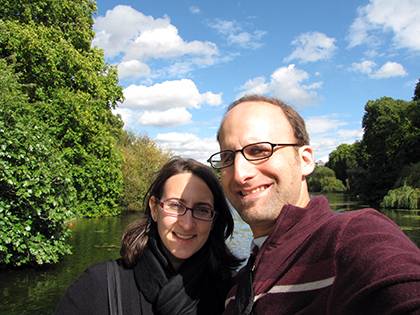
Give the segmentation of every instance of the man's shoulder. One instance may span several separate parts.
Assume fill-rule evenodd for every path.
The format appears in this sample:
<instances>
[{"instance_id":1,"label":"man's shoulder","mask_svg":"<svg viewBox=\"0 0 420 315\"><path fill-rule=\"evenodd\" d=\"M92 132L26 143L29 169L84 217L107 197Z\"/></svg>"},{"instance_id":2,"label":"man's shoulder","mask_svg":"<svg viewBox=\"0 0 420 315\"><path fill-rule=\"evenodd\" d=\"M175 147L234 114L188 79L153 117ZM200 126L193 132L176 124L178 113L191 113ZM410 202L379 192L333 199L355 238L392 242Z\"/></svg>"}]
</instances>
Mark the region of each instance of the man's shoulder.
<instances>
[{"instance_id":1,"label":"man's shoulder","mask_svg":"<svg viewBox=\"0 0 420 315\"><path fill-rule=\"evenodd\" d=\"M373 208L361 208L361 209L339 212L341 211L336 212L334 216L330 219L334 222L340 223L345 225L349 227L355 225L368 227L373 228L378 225L384 225L399 229L397 224L385 215L380 212L380 211Z\"/></svg>"}]
</instances>

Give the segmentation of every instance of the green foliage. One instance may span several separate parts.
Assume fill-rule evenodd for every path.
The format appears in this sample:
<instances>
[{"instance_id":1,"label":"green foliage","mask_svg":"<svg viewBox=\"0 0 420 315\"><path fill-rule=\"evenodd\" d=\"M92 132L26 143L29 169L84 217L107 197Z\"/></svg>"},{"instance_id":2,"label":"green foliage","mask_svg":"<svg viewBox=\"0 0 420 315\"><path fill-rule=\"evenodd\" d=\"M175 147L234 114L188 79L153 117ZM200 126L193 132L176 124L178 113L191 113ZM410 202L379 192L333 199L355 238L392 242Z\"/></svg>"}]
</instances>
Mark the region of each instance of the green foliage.
<instances>
[{"instance_id":1,"label":"green foliage","mask_svg":"<svg viewBox=\"0 0 420 315\"><path fill-rule=\"evenodd\" d=\"M416 101L410 102L384 97L377 100L367 102L363 119L364 136L362 140L351 145L341 145L330 154L330 159L326 166L331 167L340 179L346 179L346 185L350 192L359 196L373 205L377 205L391 188L406 185L419 188L420 138L420 103ZM416 87L414 100L419 92L420 80Z\"/></svg>"},{"instance_id":2,"label":"green foliage","mask_svg":"<svg viewBox=\"0 0 420 315\"><path fill-rule=\"evenodd\" d=\"M369 101L366 105L363 119L364 135L362 141L362 145L366 151L366 165L365 169L366 173L365 183L368 190L364 190L364 196L370 202L376 202L380 201L389 189L393 187L403 167L410 163L414 163L419 161L420 153L419 147L420 143L420 128L416 125L414 116L419 113L419 104L415 102L407 102L384 97L375 101Z\"/></svg>"},{"instance_id":3,"label":"green foliage","mask_svg":"<svg viewBox=\"0 0 420 315\"><path fill-rule=\"evenodd\" d=\"M420 162L417 163L408 165L403 168L397 181L395 184L395 187L398 187L406 185L416 188L420 188Z\"/></svg>"},{"instance_id":4,"label":"green foliage","mask_svg":"<svg viewBox=\"0 0 420 315\"><path fill-rule=\"evenodd\" d=\"M413 98L413 101L419 101L420 99L420 79L419 79L416 85Z\"/></svg>"},{"instance_id":5,"label":"green foliage","mask_svg":"<svg viewBox=\"0 0 420 315\"><path fill-rule=\"evenodd\" d=\"M102 51L91 46L93 35L92 27L95 5L92 0L37 0L11 1L3 0L0 9L0 58L4 58L14 68L33 108L32 114L49 126L43 131L49 134L67 162L77 193L77 202L73 212L81 216L90 216L113 215L119 213L118 203L121 197L123 184L121 168L122 158L115 144L122 130L122 120L110 112L122 98L122 90L118 83L117 73L115 68L105 64Z\"/></svg>"},{"instance_id":6,"label":"green foliage","mask_svg":"<svg viewBox=\"0 0 420 315\"><path fill-rule=\"evenodd\" d=\"M68 171L68 164L57 149L53 139L46 131L48 127L31 114L32 108L28 103L26 96L22 92L12 68L0 59L0 210L0 264L20 266L26 264L40 264L57 262L61 256L70 252L70 248L66 243L68 232L63 222L72 215L71 210L75 201L75 192Z\"/></svg>"},{"instance_id":7,"label":"green foliage","mask_svg":"<svg viewBox=\"0 0 420 315\"><path fill-rule=\"evenodd\" d=\"M93 20L92 16L96 9L95 1L89 0L32 0L21 0L17 1L1 1L0 10L0 20L8 20L17 21L22 24L42 25L46 27L53 27L59 29L64 34L64 38L71 43L75 48L88 50L94 35L92 30Z\"/></svg>"},{"instance_id":8,"label":"green foliage","mask_svg":"<svg viewBox=\"0 0 420 315\"><path fill-rule=\"evenodd\" d=\"M404 186L394 189L390 190L385 196L381 204L381 207L386 208L409 209L418 209L420 206L420 188L414 188L405 184Z\"/></svg>"},{"instance_id":9,"label":"green foliage","mask_svg":"<svg viewBox=\"0 0 420 315\"><path fill-rule=\"evenodd\" d=\"M316 166L314 171L308 179L308 184L310 192L342 192L346 190L345 186L343 184L340 180L336 178L333 170L327 167L323 166Z\"/></svg>"},{"instance_id":10,"label":"green foliage","mask_svg":"<svg viewBox=\"0 0 420 315\"><path fill-rule=\"evenodd\" d=\"M357 167L357 151L356 153L357 145L355 144L350 145L348 144L341 144L333 151L329 155L329 159L325 166L332 169L335 173L337 178L346 184L348 177L347 170Z\"/></svg>"},{"instance_id":11,"label":"green foliage","mask_svg":"<svg viewBox=\"0 0 420 315\"><path fill-rule=\"evenodd\" d=\"M160 169L163 164L169 160L171 154L164 152L158 148L154 142L146 136L136 136L130 133L123 133L120 140L119 146L123 156L123 174L124 182L123 205L130 210L143 210L143 199L152 180L156 172Z\"/></svg>"}]
</instances>

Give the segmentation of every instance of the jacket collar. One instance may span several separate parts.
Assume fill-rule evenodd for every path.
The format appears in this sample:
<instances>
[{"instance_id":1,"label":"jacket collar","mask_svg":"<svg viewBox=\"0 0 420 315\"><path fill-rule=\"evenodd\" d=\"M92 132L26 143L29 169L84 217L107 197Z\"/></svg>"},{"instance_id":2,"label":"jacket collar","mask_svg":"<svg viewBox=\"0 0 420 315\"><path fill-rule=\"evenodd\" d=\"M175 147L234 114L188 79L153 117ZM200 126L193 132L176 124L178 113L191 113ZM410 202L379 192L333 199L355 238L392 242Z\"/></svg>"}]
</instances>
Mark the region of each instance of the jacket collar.
<instances>
[{"instance_id":1,"label":"jacket collar","mask_svg":"<svg viewBox=\"0 0 420 315\"><path fill-rule=\"evenodd\" d=\"M287 271L305 240L309 238L316 227L322 224L329 218L334 215L329 206L328 200L322 196L316 196L311 199L308 205L304 208L298 207L291 205L285 205L280 213L273 231L268 237L258 252L255 262L255 267L258 271L255 278L254 289L256 294L263 292L268 288ZM258 265L263 265L262 269L258 270Z\"/></svg>"}]
</instances>

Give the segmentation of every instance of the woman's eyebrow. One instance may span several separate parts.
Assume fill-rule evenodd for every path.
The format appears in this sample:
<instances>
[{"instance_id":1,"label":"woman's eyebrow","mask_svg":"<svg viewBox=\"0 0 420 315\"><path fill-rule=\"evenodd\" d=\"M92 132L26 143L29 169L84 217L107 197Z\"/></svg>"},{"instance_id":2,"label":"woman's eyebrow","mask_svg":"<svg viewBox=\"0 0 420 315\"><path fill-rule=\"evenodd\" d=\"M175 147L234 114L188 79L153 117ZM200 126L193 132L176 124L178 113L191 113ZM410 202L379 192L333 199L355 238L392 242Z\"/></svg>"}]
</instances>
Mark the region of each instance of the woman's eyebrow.
<instances>
[{"instance_id":1,"label":"woman's eyebrow","mask_svg":"<svg viewBox=\"0 0 420 315\"><path fill-rule=\"evenodd\" d=\"M213 207L213 204L209 202L205 202L203 201L201 202L197 202L193 205L206 205L212 207Z\"/></svg>"}]
</instances>

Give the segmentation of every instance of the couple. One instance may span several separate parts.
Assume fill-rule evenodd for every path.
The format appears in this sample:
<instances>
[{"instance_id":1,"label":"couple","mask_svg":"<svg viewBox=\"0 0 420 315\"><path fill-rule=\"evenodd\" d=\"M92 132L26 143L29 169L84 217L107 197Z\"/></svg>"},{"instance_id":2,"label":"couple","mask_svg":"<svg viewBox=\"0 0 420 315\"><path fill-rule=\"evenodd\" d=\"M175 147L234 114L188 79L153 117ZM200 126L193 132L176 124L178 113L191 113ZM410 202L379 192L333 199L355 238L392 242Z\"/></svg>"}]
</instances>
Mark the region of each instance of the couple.
<instances>
[{"instance_id":1,"label":"couple","mask_svg":"<svg viewBox=\"0 0 420 315\"><path fill-rule=\"evenodd\" d=\"M252 253L246 265L233 278L233 272L241 262L225 246L225 240L232 234L233 221L217 179L207 167L193 160L173 159L164 166L151 186L145 200L145 220L139 222L125 233L118 268L120 276L123 314L262 314L420 314L420 250L400 230L394 223L372 208L342 213L332 212L325 197L309 197L306 179L314 169L313 153L303 119L289 106L276 99L254 95L241 98L230 105L223 119L217 135L221 151L212 155L208 160L214 169L220 169L222 187L231 203L251 229L254 237ZM110 314L107 287L107 264L103 263L90 268L69 288L59 305L56 314Z\"/></svg>"}]
</instances>

